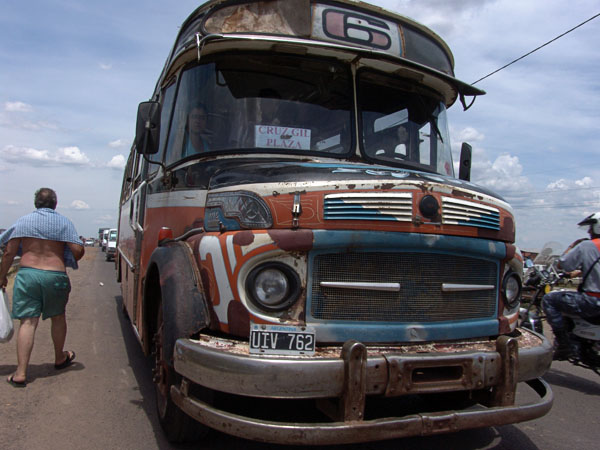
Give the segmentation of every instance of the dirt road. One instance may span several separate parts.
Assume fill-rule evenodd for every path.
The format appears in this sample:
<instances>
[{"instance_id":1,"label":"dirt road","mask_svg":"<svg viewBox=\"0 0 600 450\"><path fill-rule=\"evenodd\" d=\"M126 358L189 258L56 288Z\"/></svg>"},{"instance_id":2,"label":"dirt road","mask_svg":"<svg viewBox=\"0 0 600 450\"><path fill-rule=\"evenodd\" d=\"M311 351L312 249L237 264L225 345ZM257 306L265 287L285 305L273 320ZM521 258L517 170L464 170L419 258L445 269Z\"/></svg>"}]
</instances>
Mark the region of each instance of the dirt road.
<instances>
[{"instance_id":1,"label":"dirt road","mask_svg":"<svg viewBox=\"0 0 600 450\"><path fill-rule=\"evenodd\" d=\"M78 270L69 272L72 284L72 291L67 309L68 331L66 349L74 350L77 356L74 365L63 371L56 371L53 366L53 352L50 336L50 321L40 321L28 375L28 386L23 389L16 389L4 382L0 383L1 412L0 429L0 449L65 449L150 448L170 448L155 425L153 392L142 392L136 373L149 373L144 366L148 363L143 357L126 320L120 312L120 291L115 279L114 264L105 261L103 253L96 247L88 247ZM0 375L5 378L16 369L15 337L9 344L0 344Z\"/></svg>"},{"instance_id":2,"label":"dirt road","mask_svg":"<svg viewBox=\"0 0 600 450\"><path fill-rule=\"evenodd\" d=\"M114 264L104 261L104 254L96 247L88 247L78 271L69 271L73 288L67 311L69 328L66 349L76 351L77 357L73 366L63 371L56 371L53 366L53 352L49 332L49 321L40 322L31 361L27 388L15 389L3 380L16 368L15 338L7 344L0 345L0 450L39 449L57 450L94 449L153 449L190 448L209 449L294 450L300 447L269 446L213 432L201 443L184 447L171 446L164 438L156 417L150 361L144 357L130 325L121 310L120 288L115 279ZM580 449L595 449L600 439L600 429L596 423L599 410L600 377L590 371L562 362L554 364L547 376L555 395L555 405L548 415L538 420L515 425L475 430L446 435L334 447L345 450L436 449L518 449L522 450L575 448ZM528 391L517 395L527 401Z\"/></svg>"}]
</instances>

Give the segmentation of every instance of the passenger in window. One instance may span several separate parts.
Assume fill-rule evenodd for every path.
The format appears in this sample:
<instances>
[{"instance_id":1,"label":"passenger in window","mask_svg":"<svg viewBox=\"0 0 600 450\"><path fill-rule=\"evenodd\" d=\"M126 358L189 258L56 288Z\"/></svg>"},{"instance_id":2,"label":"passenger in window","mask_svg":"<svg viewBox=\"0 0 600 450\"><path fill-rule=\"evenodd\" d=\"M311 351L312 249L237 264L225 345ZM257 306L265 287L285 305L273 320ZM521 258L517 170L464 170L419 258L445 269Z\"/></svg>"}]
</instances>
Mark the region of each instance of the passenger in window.
<instances>
[{"instance_id":1,"label":"passenger in window","mask_svg":"<svg viewBox=\"0 0 600 450\"><path fill-rule=\"evenodd\" d=\"M394 156L404 158L408 155L409 135L408 130L402 125L397 128L396 132L396 136L397 140L394 149Z\"/></svg>"},{"instance_id":2,"label":"passenger in window","mask_svg":"<svg viewBox=\"0 0 600 450\"><path fill-rule=\"evenodd\" d=\"M408 156L409 134L407 129L404 125L399 125L394 132L390 133L389 130L385 130L386 135L381 141L380 145L385 148L380 148L375 151L375 155L390 158L400 158L404 159Z\"/></svg>"},{"instance_id":3,"label":"passenger in window","mask_svg":"<svg viewBox=\"0 0 600 450\"><path fill-rule=\"evenodd\" d=\"M187 138L185 142L185 146L183 156L209 151L208 141L206 137L207 131L207 112L206 107L202 104L198 103L192 107L188 115L186 129Z\"/></svg>"},{"instance_id":4,"label":"passenger in window","mask_svg":"<svg viewBox=\"0 0 600 450\"><path fill-rule=\"evenodd\" d=\"M266 88L260 90L259 95L262 99L260 105L260 124L265 125L281 125L280 106L281 95L275 90L271 88Z\"/></svg>"}]
</instances>

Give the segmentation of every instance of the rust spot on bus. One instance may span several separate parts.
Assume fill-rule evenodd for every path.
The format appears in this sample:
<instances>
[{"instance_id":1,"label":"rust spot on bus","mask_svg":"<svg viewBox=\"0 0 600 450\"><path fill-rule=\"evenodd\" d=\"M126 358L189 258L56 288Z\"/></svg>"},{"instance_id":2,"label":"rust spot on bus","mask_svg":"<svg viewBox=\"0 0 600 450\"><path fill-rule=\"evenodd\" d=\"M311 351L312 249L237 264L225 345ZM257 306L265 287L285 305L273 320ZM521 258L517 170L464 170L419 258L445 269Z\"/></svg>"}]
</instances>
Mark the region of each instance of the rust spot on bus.
<instances>
[{"instance_id":1,"label":"rust spot on bus","mask_svg":"<svg viewBox=\"0 0 600 450\"><path fill-rule=\"evenodd\" d=\"M240 246L244 246L252 244L254 240L254 233L249 230L245 230L247 231L242 231L236 234L233 239L233 243L236 245Z\"/></svg>"},{"instance_id":2,"label":"rust spot on bus","mask_svg":"<svg viewBox=\"0 0 600 450\"><path fill-rule=\"evenodd\" d=\"M287 251L310 251L313 247L313 234L312 230L298 230L294 231L288 230L271 230L267 232L271 238L280 249Z\"/></svg>"}]
</instances>

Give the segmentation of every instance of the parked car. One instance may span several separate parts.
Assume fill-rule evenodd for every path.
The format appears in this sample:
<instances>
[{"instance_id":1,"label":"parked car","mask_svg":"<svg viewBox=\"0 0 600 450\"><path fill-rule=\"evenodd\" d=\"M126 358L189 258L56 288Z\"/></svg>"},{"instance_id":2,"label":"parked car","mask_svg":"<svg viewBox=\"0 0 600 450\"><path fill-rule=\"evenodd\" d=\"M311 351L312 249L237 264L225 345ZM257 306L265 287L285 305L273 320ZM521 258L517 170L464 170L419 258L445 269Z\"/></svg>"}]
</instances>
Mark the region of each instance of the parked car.
<instances>
[{"instance_id":1,"label":"parked car","mask_svg":"<svg viewBox=\"0 0 600 450\"><path fill-rule=\"evenodd\" d=\"M108 233L107 243L106 250L106 259L107 261L114 260L116 252L117 234L117 229L110 229Z\"/></svg>"}]
</instances>

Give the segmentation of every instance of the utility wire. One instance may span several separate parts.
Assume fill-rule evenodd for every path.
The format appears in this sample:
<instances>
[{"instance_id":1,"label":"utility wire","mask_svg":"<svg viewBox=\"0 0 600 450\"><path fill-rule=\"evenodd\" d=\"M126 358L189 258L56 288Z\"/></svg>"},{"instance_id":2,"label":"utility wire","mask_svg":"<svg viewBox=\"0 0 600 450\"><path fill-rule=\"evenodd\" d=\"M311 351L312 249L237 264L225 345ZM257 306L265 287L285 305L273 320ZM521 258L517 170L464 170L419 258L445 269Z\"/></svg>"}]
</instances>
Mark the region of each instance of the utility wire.
<instances>
[{"instance_id":1,"label":"utility wire","mask_svg":"<svg viewBox=\"0 0 600 450\"><path fill-rule=\"evenodd\" d=\"M533 194L540 195L544 195L557 194L572 191L595 190L600 190L600 186L590 186L592 187L570 188L560 189L556 189L540 191L530 191L526 192L518 191L513 191L505 192L504 195L506 197L516 198L521 197L528 197Z\"/></svg>"},{"instance_id":2,"label":"utility wire","mask_svg":"<svg viewBox=\"0 0 600 450\"><path fill-rule=\"evenodd\" d=\"M573 208L588 207L598 205L598 201L591 200L587 201L575 203L558 203L543 205L535 205L527 204L529 205L519 204L511 204L512 209L562 209Z\"/></svg>"},{"instance_id":3,"label":"utility wire","mask_svg":"<svg viewBox=\"0 0 600 450\"><path fill-rule=\"evenodd\" d=\"M473 85L481 81L502 70L524 58L546 46L564 36L587 23L596 18L600 16L600 12L569 30L529 52L496 70L483 77L472 83Z\"/></svg>"}]
</instances>

